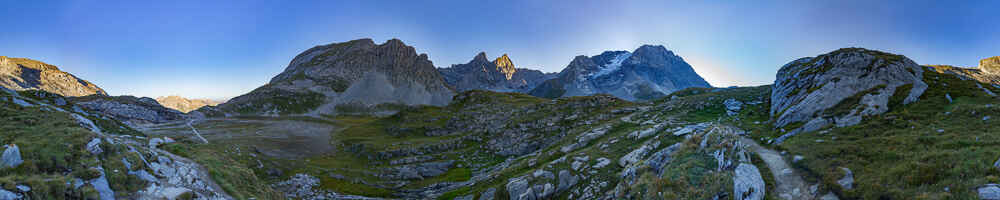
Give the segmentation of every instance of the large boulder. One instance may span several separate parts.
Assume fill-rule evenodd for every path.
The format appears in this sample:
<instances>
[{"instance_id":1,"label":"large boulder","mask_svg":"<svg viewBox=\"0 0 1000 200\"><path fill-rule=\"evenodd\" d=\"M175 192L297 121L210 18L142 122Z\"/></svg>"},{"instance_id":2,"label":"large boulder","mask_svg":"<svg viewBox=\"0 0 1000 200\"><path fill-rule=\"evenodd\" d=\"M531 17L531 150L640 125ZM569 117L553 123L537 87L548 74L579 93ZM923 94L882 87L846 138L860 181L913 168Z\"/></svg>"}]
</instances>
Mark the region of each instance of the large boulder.
<instances>
[{"instance_id":1,"label":"large boulder","mask_svg":"<svg viewBox=\"0 0 1000 200\"><path fill-rule=\"evenodd\" d=\"M771 96L771 115L775 118L775 127L784 127L795 124L788 136L801 132L813 131L829 125L848 126L860 123L862 117L880 114L888 111L890 104L906 104L916 101L929 86L922 80L923 68L904 56L859 48L845 48L815 57L801 58L785 65L777 73ZM776 141L781 142L786 136Z\"/></svg>"},{"instance_id":2,"label":"large boulder","mask_svg":"<svg viewBox=\"0 0 1000 200\"><path fill-rule=\"evenodd\" d=\"M757 167L751 164L741 163L736 167L734 177L733 175L734 185L734 192L736 199L743 200L760 200L764 198L765 194L765 183Z\"/></svg>"},{"instance_id":3,"label":"large boulder","mask_svg":"<svg viewBox=\"0 0 1000 200\"><path fill-rule=\"evenodd\" d=\"M10 144L4 151L0 160L0 167L4 168L9 167L13 168L23 163L19 149L16 144Z\"/></svg>"}]
</instances>

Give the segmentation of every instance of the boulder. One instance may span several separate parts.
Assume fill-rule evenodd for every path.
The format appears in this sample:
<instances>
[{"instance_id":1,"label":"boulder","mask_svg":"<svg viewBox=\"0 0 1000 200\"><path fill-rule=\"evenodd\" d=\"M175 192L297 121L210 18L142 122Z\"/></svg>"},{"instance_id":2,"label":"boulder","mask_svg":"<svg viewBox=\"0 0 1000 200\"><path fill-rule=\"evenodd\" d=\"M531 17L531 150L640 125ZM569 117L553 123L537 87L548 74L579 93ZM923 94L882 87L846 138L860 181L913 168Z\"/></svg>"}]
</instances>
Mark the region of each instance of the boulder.
<instances>
[{"instance_id":1,"label":"boulder","mask_svg":"<svg viewBox=\"0 0 1000 200\"><path fill-rule=\"evenodd\" d=\"M603 158L598 158L597 160L598 164L597 162L592 168L597 169L603 168L611 163L610 159L602 157Z\"/></svg>"},{"instance_id":2,"label":"boulder","mask_svg":"<svg viewBox=\"0 0 1000 200\"><path fill-rule=\"evenodd\" d=\"M8 167L12 168L17 166L23 163L19 149L17 145L15 144L10 144L4 152L3 153L1 158L0 156L0 167L4 167L4 168Z\"/></svg>"},{"instance_id":3,"label":"boulder","mask_svg":"<svg viewBox=\"0 0 1000 200\"><path fill-rule=\"evenodd\" d=\"M86 149L94 155L95 155L99 154L103 152L102 148L100 147L101 139L99 138L94 138L89 142L87 143L86 148Z\"/></svg>"},{"instance_id":4,"label":"boulder","mask_svg":"<svg viewBox=\"0 0 1000 200\"><path fill-rule=\"evenodd\" d=\"M561 170L559 173L559 180L556 192L561 192L566 190L577 184L578 180L579 182L579 177L575 175L572 175L569 171L565 170Z\"/></svg>"},{"instance_id":5,"label":"boulder","mask_svg":"<svg viewBox=\"0 0 1000 200\"><path fill-rule=\"evenodd\" d=\"M525 195L531 194L530 199L534 199L533 193L529 187L529 181L524 177L511 178L506 186L507 190L511 199L525 199L530 197Z\"/></svg>"},{"instance_id":6,"label":"boulder","mask_svg":"<svg viewBox=\"0 0 1000 200\"><path fill-rule=\"evenodd\" d=\"M725 105L726 111L728 116L733 116L739 113L743 105L743 102L730 98L731 99L726 99L723 103L724 107Z\"/></svg>"},{"instance_id":7,"label":"boulder","mask_svg":"<svg viewBox=\"0 0 1000 200\"><path fill-rule=\"evenodd\" d=\"M757 167L753 165L744 163L740 163L735 170L733 178L735 199L742 200L760 200L764 198L765 194L765 183Z\"/></svg>"},{"instance_id":8,"label":"boulder","mask_svg":"<svg viewBox=\"0 0 1000 200\"><path fill-rule=\"evenodd\" d=\"M0 200L9 200L22 199L23 197L23 196L18 194L4 189L0 189Z\"/></svg>"},{"instance_id":9,"label":"boulder","mask_svg":"<svg viewBox=\"0 0 1000 200\"><path fill-rule=\"evenodd\" d=\"M843 177L836 182L845 189L849 189L847 190L853 189L853 185L854 181L853 173L850 169L842 167L840 169L845 173L844 177Z\"/></svg>"},{"instance_id":10,"label":"boulder","mask_svg":"<svg viewBox=\"0 0 1000 200\"><path fill-rule=\"evenodd\" d=\"M1000 200L1000 184L985 184L987 185L980 186L976 189L979 197L982 200Z\"/></svg>"},{"instance_id":11,"label":"boulder","mask_svg":"<svg viewBox=\"0 0 1000 200\"><path fill-rule=\"evenodd\" d=\"M904 56L858 48L845 48L815 57L800 58L785 65L777 73L771 95L771 114L775 119L774 126L780 128L796 123L814 123L810 126L802 126L801 130L791 130L788 135L817 130L827 125L848 126L860 123L862 117L880 114L888 111L889 100L896 95L900 95L901 103L908 104L918 100L928 86L922 79L924 68ZM907 90L897 92L896 89Z\"/></svg>"},{"instance_id":12,"label":"boulder","mask_svg":"<svg viewBox=\"0 0 1000 200\"><path fill-rule=\"evenodd\" d=\"M624 167L630 164L637 162L643 158L651 151L659 146L659 141L655 141L649 144L645 144L622 157L619 161L619 166Z\"/></svg>"},{"instance_id":13,"label":"boulder","mask_svg":"<svg viewBox=\"0 0 1000 200\"><path fill-rule=\"evenodd\" d=\"M672 159L671 155L678 150L679 150L682 144L680 143L676 143L655 153L646 161L646 164L658 174L662 174L662 167L666 166Z\"/></svg>"}]
</instances>

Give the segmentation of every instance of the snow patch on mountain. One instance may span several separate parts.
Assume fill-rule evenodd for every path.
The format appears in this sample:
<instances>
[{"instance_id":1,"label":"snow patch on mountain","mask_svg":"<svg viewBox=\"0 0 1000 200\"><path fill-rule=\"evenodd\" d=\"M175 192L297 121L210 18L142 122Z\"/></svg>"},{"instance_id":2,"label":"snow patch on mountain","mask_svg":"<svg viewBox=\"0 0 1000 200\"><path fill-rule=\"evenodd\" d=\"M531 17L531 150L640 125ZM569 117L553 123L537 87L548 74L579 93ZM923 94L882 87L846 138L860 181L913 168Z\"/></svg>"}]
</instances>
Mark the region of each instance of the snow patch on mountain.
<instances>
[{"instance_id":1,"label":"snow patch on mountain","mask_svg":"<svg viewBox=\"0 0 1000 200\"><path fill-rule=\"evenodd\" d=\"M622 62L630 57L631 57L632 53L628 52L622 52L609 61L609 63L602 65L600 71L598 71L591 76L594 77L598 77L606 75L616 71L620 69L622 65Z\"/></svg>"}]
</instances>

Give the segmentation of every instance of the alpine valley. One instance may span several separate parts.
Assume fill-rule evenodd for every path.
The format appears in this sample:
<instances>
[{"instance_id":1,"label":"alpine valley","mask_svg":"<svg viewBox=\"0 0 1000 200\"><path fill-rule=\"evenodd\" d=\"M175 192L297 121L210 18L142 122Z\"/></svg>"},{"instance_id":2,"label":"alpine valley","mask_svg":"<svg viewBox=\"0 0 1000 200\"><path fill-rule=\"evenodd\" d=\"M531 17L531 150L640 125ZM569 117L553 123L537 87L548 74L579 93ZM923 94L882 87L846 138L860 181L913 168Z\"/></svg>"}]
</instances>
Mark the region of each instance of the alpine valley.
<instances>
[{"instance_id":1,"label":"alpine valley","mask_svg":"<svg viewBox=\"0 0 1000 200\"><path fill-rule=\"evenodd\" d=\"M553 199L1000 199L1000 83L1000 57L985 58L976 67L919 64L903 55L861 48L832 49L829 53L790 60L776 72L774 84L749 87L712 87L679 55L661 45L642 45L631 51L606 51L595 56L576 55L560 72L545 72L517 65L517 60L505 54L478 53L468 62L442 67L396 38L379 44L368 38L311 47L290 60L286 68L264 85L227 101L193 100L175 96L156 98L109 95L96 85L41 61L0 56L0 172L0 199L441 199L446 200Z\"/></svg>"}]
</instances>

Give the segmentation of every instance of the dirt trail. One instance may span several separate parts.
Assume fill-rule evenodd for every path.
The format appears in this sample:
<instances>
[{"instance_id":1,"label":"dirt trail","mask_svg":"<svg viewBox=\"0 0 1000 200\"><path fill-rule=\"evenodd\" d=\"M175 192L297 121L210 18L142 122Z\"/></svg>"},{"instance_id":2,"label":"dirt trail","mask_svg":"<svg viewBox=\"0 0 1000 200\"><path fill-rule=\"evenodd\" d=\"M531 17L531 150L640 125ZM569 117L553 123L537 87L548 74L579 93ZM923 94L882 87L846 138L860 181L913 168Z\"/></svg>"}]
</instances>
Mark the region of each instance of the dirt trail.
<instances>
[{"instance_id":1,"label":"dirt trail","mask_svg":"<svg viewBox=\"0 0 1000 200\"><path fill-rule=\"evenodd\" d=\"M746 138L741 138L741 142L749 145L749 149L759 155L767 165L773 175L776 182L775 192L779 198L791 200L814 199L814 196L809 191L805 181L788 165L779 153L773 150L762 147L753 140Z\"/></svg>"}]
</instances>

